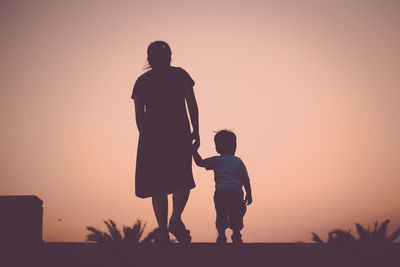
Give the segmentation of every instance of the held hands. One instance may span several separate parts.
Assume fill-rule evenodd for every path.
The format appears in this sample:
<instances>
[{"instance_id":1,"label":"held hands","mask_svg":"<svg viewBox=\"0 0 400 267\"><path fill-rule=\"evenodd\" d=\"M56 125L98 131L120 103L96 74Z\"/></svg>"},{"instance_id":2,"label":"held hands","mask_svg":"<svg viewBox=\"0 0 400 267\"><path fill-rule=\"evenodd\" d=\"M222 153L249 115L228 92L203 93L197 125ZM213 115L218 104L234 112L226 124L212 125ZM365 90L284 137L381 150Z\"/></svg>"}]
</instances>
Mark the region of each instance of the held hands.
<instances>
[{"instance_id":1,"label":"held hands","mask_svg":"<svg viewBox=\"0 0 400 267\"><path fill-rule=\"evenodd\" d=\"M249 205L253 202L252 195L250 194L246 194L244 202L245 202L245 204Z\"/></svg>"},{"instance_id":2,"label":"held hands","mask_svg":"<svg viewBox=\"0 0 400 267\"><path fill-rule=\"evenodd\" d=\"M200 137L198 132L197 131L193 131L195 132L192 132L192 141L194 140L193 146L193 150L196 151L197 151L200 146Z\"/></svg>"},{"instance_id":3,"label":"held hands","mask_svg":"<svg viewBox=\"0 0 400 267\"><path fill-rule=\"evenodd\" d=\"M194 152L198 150L200 146L200 142L195 141L192 145L193 152Z\"/></svg>"}]
</instances>

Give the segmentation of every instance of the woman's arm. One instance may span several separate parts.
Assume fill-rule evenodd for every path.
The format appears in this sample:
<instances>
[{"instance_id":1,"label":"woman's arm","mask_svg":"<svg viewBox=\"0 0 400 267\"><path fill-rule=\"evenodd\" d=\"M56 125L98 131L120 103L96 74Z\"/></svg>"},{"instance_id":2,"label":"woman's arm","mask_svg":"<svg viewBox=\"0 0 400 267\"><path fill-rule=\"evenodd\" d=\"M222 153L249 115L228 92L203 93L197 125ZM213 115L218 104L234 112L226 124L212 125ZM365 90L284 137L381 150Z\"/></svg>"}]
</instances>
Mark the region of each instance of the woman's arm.
<instances>
[{"instance_id":1,"label":"woman's arm","mask_svg":"<svg viewBox=\"0 0 400 267\"><path fill-rule=\"evenodd\" d=\"M144 114L145 113L144 108L144 104L142 100L139 96L136 95L134 99L135 109L135 114L137 127L139 131L139 133L141 133L143 128Z\"/></svg>"},{"instance_id":2,"label":"woman's arm","mask_svg":"<svg viewBox=\"0 0 400 267\"><path fill-rule=\"evenodd\" d=\"M200 143L199 130L198 109L197 102L194 93L193 87L189 82L185 80L184 82L184 86L185 98L188 108L192 126L193 130L193 138L196 142Z\"/></svg>"}]
</instances>

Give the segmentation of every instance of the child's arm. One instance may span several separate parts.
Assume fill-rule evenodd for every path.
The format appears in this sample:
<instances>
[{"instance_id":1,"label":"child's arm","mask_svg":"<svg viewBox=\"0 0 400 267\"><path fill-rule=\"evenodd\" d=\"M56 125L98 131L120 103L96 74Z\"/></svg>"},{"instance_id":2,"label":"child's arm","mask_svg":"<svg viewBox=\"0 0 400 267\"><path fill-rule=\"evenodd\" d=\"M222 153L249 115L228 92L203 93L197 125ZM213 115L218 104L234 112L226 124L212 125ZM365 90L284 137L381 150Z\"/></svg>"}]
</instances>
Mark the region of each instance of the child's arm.
<instances>
[{"instance_id":1,"label":"child's arm","mask_svg":"<svg viewBox=\"0 0 400 267\"><path fill-rule=\"evenodd\" d=\"M249 205L251 204L253 200L252 199L252 193L251 188L250 181L249 179L245 179L243 182L244 187L246 192L245 201L246 204Z\"/></svg>"},{"instance_id":2,"label":"child's arm","mask_svg":"<svg viewBox=\"0 0 400 267\"><path fill-rule=\"evenodd\" d=\"M246 204L249 205L253 202L252 195L251 187L249 178L246 167L242 161L242 182L246 192L245 201Z\"/></svg>"},{"instance_id":3,"label":"child's arm","mask_svg":"<svg viewBox=\"0 0 400 267\"><path fill-rule=\"evenodd\" d=\"M198 152L199 144L200 143L196 142L195 143L193 146L193 157L195 162L197 166L201 167L205 167L204 161Z\"/></svg>"}]
</instances>

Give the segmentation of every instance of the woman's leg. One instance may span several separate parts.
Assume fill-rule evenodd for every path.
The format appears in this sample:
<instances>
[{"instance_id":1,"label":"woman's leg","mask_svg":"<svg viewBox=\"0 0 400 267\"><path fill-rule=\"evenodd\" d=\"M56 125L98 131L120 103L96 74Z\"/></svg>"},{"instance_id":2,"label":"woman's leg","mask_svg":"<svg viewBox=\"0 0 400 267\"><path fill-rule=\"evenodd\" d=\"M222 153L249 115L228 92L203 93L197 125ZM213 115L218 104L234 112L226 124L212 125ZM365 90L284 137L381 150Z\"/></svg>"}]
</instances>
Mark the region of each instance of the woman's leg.
<instances>
[{"instance_id":1,"label":"woman's leg","mask_svg":"<svg viewBox=\"0 0 400 267\"><path fill-rule=\"evenodd\" d=\"M182 221L181 216L187 202L190 193L190 189L185 189L181 188L176 190L173 194L173 211L169 223L169 230L176 238L180 243L186 243L184 244L190 243L191 240L190 231L186 229L184 224Z\"/></svg>"},{"instance_id":2,"label":"woman's leg","mask_svg":"<svg viewBox=\"0 0 400 267\"><path fill-rule=\"evenodd\" d=\"M181 218L182 213L185 207L189 197L190 193L190 189L184 188L178 188L173 194L173 211L171 216L170 221L182 221Z\"/></svg>"},{"instance_id":3,"label":"woman's leg","mask_svg":"<svg viewBox=\"0 0 400 267\"><path fill-rule=\"evenodd\" d=\"M168 207L168 200L167 195L160 195L156 196L153 196L152 199L153 208L158 224L160 232L160 238L163 239L167 239L169 236L167 227Z\"/></svg>"}]
</instances>

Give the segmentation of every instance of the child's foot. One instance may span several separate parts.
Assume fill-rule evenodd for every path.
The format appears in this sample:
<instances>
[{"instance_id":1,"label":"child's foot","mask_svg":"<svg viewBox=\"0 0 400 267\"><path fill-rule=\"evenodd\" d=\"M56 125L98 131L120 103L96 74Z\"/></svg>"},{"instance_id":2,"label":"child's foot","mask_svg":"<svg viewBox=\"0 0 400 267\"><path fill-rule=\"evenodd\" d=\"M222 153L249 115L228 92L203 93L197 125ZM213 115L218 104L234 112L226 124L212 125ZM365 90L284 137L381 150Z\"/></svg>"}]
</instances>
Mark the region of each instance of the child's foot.
<instances>
[{"instance_id":1,"label":"child's foot","mask_svg":"<svg viewBox=\"0 0 400 267\"><path fill-rule=\"evenodd\" d=\"M231 236L233 244L235 245L239 245L243 244L243 243L240 232L233 232L232 236Z\"/></svg>"},{"instance_id":2,"label":"child's foot","mask_svg":"<svg viewBox=\"0 0 400 267\"><path fill-rule=\"evenodd\" d=\"M225 235L226 234L219 234L217 238L216 243L222 245L222 244L226 244L227 243L227 239Z\"/></svg>"}]
</instances>

